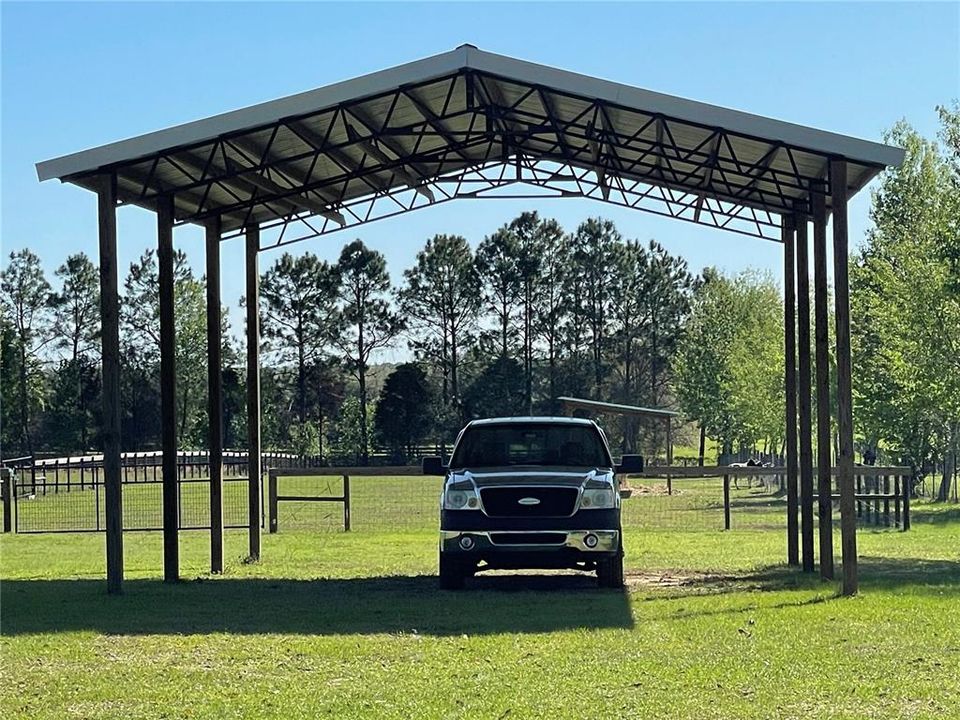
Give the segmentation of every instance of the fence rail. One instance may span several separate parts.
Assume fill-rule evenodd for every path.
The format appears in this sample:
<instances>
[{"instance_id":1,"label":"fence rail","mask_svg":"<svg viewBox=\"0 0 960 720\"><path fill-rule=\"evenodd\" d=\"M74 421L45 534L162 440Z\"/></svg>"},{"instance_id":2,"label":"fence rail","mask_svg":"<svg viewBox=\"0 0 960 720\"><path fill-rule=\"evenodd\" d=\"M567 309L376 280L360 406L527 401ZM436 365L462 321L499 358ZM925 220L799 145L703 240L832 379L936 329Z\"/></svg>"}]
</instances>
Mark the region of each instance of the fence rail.
<instances>
[{"instance_id":1,"label":"fence rail","mask_svg":"<svg viewBox=\"0 0 960 720\"><path fill-rule=\"evenodd\" d=\"M910 528L911 468L903 466L854 466L856 515L860 522L877 526ZM673 481L683 479L723 477L724 515L724 529L731 529L731 479L746 478L748 490L753 480L757 480L770 490L785 491L786 467L739 466L658 467L652 467L634 477L647 478L664 478L667 482L667 492L671 494ZM831 470L832 489L831 500L837 502L840 498L839 489L836 485L838 468L834 466ZM815 489L812 498L815 502L820 495ZM798 498L799 504L803 502L802 492ZM838 504L833 504L834 513L838 510ZM891 502L893 513L891 522Z\"/></svg>"},{"instance_id":2,"label":"fence rail","mask_svg":"<svg viewBox=\"0 0 960 720\"><path fill-rule=\"evenodd\" d=\"M277 454L263 457L267 482L262 485L261 524L270 532L292 530L315 531L392 531L436 529L441 478L421 475L419 466L369 467L304 467L295 457ZM623 527L662 530L782 529L786 523L785 468L719 466L699 467L652 467L626 480L622 511ZM39 473L26 466L12 469L13 478L4 483L5 526L18 532L100 532L104 527L102 472L95 456L47 462ZM909 528L910 478L908 467L856 467L857 516L861 525ZM151 530L162 528L162 473L153 470L160 454L130 454L125 460L123 481L125 530ZM178 503L181 530L209 528L209 487L205 452L183 452L179 459ZM225 527L247 526L247 470L245 454L238 453L225 457L224 498Z\"/></svg>"},{"instance_id":3,"label":"fence rail","mask_svg":"<svg viewBox=\"0 0 960 720\"><path fill-rule=\"evenodd\" d=\"M61 532L99 532L105 528L104 491L102 473L102 454L34 460L29 457L5 462L7 475L3 484L3 495L5 532L32 533ZM122 455L123 526L126 531L162 530L162 452L126 453ZM177 458L178 480L177 494L179 525L180 530L209 530L209 454L205 451L180 451ZM226 451L224 455L223 470L224 523L227 528L245 528L248 522L247 487L248 473L247 452ZM308 465L319 462L319 458L303 458L287 453L263 453L261 469Z\"/></svg>"}]
</instances>

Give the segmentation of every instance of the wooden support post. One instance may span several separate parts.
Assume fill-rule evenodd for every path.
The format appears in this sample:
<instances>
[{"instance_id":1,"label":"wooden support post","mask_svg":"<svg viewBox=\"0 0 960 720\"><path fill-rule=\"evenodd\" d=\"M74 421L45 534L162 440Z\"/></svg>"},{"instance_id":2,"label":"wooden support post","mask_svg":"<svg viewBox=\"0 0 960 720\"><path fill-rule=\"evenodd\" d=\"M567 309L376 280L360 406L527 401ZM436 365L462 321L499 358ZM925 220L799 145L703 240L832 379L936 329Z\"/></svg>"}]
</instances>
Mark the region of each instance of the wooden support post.
<instances>
[{"instance_id":1,"label":"wooden support post","mask_svg":"<svg viewBox=\"0 0 960 720\"><path fill-rule=\"evenodd\" d=\"M350 480L349 475L343 475L343 514L344 530L348 533L351 529L351 503Z\"/></svg>"},{"instance_id":2,"label":"wooden support post","mask_svg":"<svg viewBox=\"0 0 960 720\"><path fill-rule=\"evenodd\" d=\"M121 468L119 306L116 219L116 178L109 173L98 177L97 185L98 203L99 259L101 319L102 393L103 410L102 421L103 465L103 482L105 493L105 523L107 592L112 594L122 593L123 569L122 503Z\"/></svg>"},{"instance_id":3,"label":"wooden support post","mask_svg":"<svg viewBox=\"0 0 960 720\"><path fill-rule=\"evenodd\" d=\"M796 235L798 334L798 403L799 447L798 460L800 483L801 539L802 568L806 572L814 572L813 509L812 445L811 428L811 379L810 356L810 290L809 286L807 217L799 214L795 219Z\"/></svg>"},{"instance_id":4,"label":"wooden support post","mask_svg":"<svg viewBox=\"0 0 960 720\"><path fill-rule=\"evenodd\" d=\"M261 488L260 404L259 351L260 336L259 329L259 281L258 258L260 232L258 225L251 225L245 229L246 253L246 312L247 346L247 414L248 436L248 520L249 558L254 561L259 560L261 548Z\"/></svg>"},{"instance_id":5,"label":"wooden support post","mask_svg":"<svg viewBox=\"0 0 960 720\"><path fill-rule=\"evenodd\" d=\"M167 583L179 581L178 527L179 523L178 490L178 462L176 404L176 349L175 326L173 227L174 214L173 197L164 195L157 202L160 338L160 390L161 414L163 541L164 579ZM136 458L134 458L134 475L136 478Z\"/></svg>"},{"instance_id":6,"label":"wooden support post","mask_svg":"<svg viewBox=\"0 0 960 720\"><path fill-rule=\"evenodd\" d=\"M829 365L826 236L826 214L825 199L822 186L816 186L811 193L813 229L814 270L815 362L817 432L817 479L820 574L822 579L833 579L834 573L832 534L832 487L830 385Z\"/></svg>"},{"instance_id":7,"label":"wooden support post","mask_svg":"<svg viewBox=\"0 0 960 720\"><path fill-rule=\"evenodd\" d=\"M785 331L784 346L785 350L786 464L787 526L787 544L788 564L799 565L798 509L797 406L796 332L795 247L795 225L793 217L785 215L782 218L782 239L784 247L784 327Z\"/></svg>"},{"instance_id":8,"label":"wooden support post","mask_svg":"<svg viewBox=\"0 0 960 720\"><path fill-rule=\"evenodd\" d=\"M730 491L730 479L729 475L724 475L723 482L724 508L724 530L731 530L731 514Z\"/></svg>"},{"instance_id":9,"label":"wooden support post","mask_svg":"<svg viewBox=\"0 0 960 720\"><path fill-rule=\"evenodd\" d=\"M215 216L205 228L206 276L208 405L208 444L210 519L210 565L212 573L222 573L224 568L223 536L224 528L223 503L223 445L222 336L220 273L220 247L221 225L220 216Z\"/></svg>"},{"instance_id":10,"label":"wooden support post","mask_svg":"<svg viewBox=\"0 0 960 720\"><path fill-rule=\"evenodd\" d=\"M848 264L847 181L847 166L844 160L835 159L830 161L830 182L833 212L833 240L835 304L838 426L839 445L838 476L840 500L843 576L842 591L844 595L854 595L858 590L858 572L856 526L853 479L854 471L853 425Z\"/></svg>"}]
</instances>

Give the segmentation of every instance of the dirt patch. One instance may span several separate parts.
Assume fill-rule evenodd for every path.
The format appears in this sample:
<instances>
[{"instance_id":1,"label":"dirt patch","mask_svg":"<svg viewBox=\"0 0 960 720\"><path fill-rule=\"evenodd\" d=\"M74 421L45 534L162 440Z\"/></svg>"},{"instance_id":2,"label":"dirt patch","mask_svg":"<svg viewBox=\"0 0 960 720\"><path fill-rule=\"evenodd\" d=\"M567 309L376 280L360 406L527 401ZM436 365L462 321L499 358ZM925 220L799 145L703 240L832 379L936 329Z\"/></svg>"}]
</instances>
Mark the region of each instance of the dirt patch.
<instances>
[{"instance_id":1,"label":"dirt patch","mask_svg":"<svg viewBox=\"0 0 960 720\"><path fill-rule=\"evenodd\" d=\"M627 571L625 575L625 585L631 589L667 588L688 587L700 585L714 585L735 580L729 576L719 574L675 571L660 571L656 572L638 571Z\"/></svg>"},{"instance_id":2,"label":"dirt patch","mask_svg":"<svg viewBox=\"0 0 960 720\"><path fill-rule=\"evenodd\" d=\"M670 493L666 484L654 484L650 485L636 484L631 484L623 488L630 491L629 497L636 496L666 496L672 493ZM681 495L685 492L678 488L674 488L672 492L673 496Z\"/></svg>"}]
</instances>

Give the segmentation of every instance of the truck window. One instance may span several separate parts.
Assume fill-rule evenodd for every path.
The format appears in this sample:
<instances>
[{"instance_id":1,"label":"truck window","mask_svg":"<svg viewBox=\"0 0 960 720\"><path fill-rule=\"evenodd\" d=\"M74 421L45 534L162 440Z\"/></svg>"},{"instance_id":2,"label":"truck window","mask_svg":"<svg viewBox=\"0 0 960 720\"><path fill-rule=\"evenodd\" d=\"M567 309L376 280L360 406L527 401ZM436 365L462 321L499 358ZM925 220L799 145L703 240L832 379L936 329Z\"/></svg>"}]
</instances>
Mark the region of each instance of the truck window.
<instances>
[{"instance_id":1,"label":"truck window","mask_svg":"<svg viewBox=\"0 0 960 720\"><path fill-rule=\"evenodd\" d=\"M566 425L542 423L506 423L502 425L484 425L468 428L463 434L455 450L451 463L453 468L472 468L514 466L549 466L612 467L612 459L596 427L581 425Z\"/></svg>"}]
</instances>

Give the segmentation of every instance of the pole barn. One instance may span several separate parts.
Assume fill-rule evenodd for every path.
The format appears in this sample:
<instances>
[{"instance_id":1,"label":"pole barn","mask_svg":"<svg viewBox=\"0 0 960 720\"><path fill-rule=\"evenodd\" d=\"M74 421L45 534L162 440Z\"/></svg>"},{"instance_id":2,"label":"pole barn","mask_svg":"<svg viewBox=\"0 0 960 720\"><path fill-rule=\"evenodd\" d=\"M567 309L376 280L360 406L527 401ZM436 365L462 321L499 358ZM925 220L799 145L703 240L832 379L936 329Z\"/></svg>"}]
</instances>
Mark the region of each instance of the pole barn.
<instances>
[{"instance_id":1,"label":"pole barn","mask_svg":"<svg viewBox=\"0 0 960 720\"><path fill-rule=\"evenodd\" d=\"M849 319L847 201L883 169L903 162L902 149L598 79L485 52L467 44L452 51L303 93L39 163L39 180L60 179L98 194L102 326L103 420L108 592L121 592L123 575L116 206L135 205L157 212L161 280L164 578L179 578L176 495L174 303L170 266L175 226L191 223L206 227L208 309L219 308L219 242L245 237L248 325L249 554L259 558L261 494L257 252L460 198L585 197L784 244L787 369L788 562L797 562L798 526L805 569L813 568L813 478L809 318L808 225L812 220L816 357L826 352L826 223L832 215L836 339L840 500L844 594L857 592ZM211 571L222 571L222 401L218 323L209 321ZM817 457L820 518L831 517L829 477L823 477L824 457ZM818 398L830 396L829 373L818 361L814 387ZM817 416L817 438L830 438L830 418ZM821 545L822 573L833 573L828 545ZM801 321L794 340L794 286ZM822 526L821 542L829 542L829 524Z\"/></svg>"}]
</instances>

